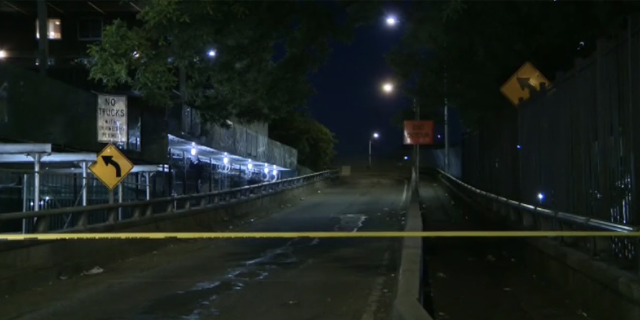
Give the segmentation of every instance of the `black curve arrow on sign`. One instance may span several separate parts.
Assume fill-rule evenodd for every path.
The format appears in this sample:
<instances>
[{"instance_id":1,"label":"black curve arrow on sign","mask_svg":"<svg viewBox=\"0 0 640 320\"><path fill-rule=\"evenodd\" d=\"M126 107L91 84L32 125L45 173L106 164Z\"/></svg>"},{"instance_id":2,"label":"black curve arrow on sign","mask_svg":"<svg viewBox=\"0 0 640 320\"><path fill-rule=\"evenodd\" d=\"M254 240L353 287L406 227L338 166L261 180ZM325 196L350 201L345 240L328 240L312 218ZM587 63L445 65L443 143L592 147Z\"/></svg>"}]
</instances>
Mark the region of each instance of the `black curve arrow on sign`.
<instances>
[{"instance_id":1,"label":"black curve arrow on sign","mask_svg":"<svg viewBox=\"0 0 640 320\"><path fill-rule=\"evenodd\" d=\"M119 164L115 161L113 160L113 156L101 156L106 166L112 165L115 169L116 173L116 177L121 177L121 168Z\"/></svg>"},{"instance_id":2,"label":"black curve arrow on sign","mask_svg":"<svg viewBox=\"0 0 640 320\"><path fill-rule=\"evenodd\" d=\"M532 93L535 91L539 91L535 86L530 83L530 78L523 78L517 77L517 81L522 90L523 90L526 88L528 88L530 93Z\"/></svg>"}]
</instances>

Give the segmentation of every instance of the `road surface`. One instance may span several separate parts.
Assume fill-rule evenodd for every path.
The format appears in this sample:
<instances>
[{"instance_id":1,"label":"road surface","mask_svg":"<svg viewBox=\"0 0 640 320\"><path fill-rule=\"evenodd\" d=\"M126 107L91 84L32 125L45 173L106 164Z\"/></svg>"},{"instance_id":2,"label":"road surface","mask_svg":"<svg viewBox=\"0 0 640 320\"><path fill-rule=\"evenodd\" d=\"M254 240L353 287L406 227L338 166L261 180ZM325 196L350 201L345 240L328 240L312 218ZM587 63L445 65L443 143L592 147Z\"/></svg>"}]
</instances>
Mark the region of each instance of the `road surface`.
<instances>
[{"instance_id":1,"label":"road surface","mask_svg":"<svg viewBox=\"0 0 640 320\"><path fill-rule=\"evenodd\" d=\"M102 267L104 271L93 275L73 275L16 296L0 297L0 319L120 320L209 319L229 320L248 319L274 320L289 319L350 319L361 320L388 319L397 281L397 266L400 241L396 239L236 239L230 240L200 240L183 243L143 256ZM273 216L235 228L234 231L356 231L401 230L404 217L402 210L406 182L396 179L378 179L370 178L328 189L296 202Z\"/></svg>"}]
</instances>

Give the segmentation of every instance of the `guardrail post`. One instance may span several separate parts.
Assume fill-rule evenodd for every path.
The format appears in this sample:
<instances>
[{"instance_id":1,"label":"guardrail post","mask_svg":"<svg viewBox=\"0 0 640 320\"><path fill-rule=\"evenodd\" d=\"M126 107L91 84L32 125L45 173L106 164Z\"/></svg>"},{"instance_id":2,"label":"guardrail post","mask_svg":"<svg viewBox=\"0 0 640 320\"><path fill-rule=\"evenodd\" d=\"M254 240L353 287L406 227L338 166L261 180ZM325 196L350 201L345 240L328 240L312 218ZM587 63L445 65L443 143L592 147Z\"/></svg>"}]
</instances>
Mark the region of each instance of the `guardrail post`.
<instances>
[{"instance_id":1,"label":"guardrail post","mask_svg":"<svg viewBox=\"0 0 640 320\"><path fill-rule=\"evenodd\" d=\"M117 221L117 217L118 211L117 209L108 209L107 212L108 212L107 219L107 223L114 223Z\"/></svg>"},{"instance_id":2,"label":"guardrail post","mask_svg":"<svg viewBox=\"0 0 640 320\"><path fill-rule=\"evenodd\" d=\"M38 217L36 224L36 232L41 233L43 233L49 231L49 218L47 217Z\"/></svg>"},{"instance_id":3,"label":"guardrail post","mask_svg":"<svg viewBox=\"0 0 640 320\"><path fill-rule=\"evenodd\" d=\"M90 214L86 211L83 211L80 215L77 224L78 227L86 228L88 224L88 214Z\"/></svg>"},{"instance_id":4,"label":"guardrail post","mask_svg":"<svg viewBox=\"0 0 640 320\"><path fill-rule=\"evenodd\" d=\"M516 220L515 218L518 212L520 215L521 219L520 219L522 224L525 229L535 229L535 220L531 213L522 210L516 209L513 210L517 213L513 215L515 221Z\"/></svg>"},{"instance_id":5,"label":"guardrail post","mask_svg":"<svg viewBox=\"0 0 640 320\"><path fill-rule=\"evenodd\" d=\"M606 252L610 252L612 244L611 241L611 237L591 237L591 242L592 246L591 255L593 258L597 258L601 260L607 259Z\"/></svg>"},{"instance_id":6,"label":"guardrail post","mask_svg":"<svg viewBox=\"0 0 640 320\"><path fill-rule=\"evenodd\" d=\"M133 215L131 219L139 219L141 215L142 207L144 207L144 205L140 205L142 206L136 206L133 210Z\"/></svg>"},{"instance_id":7,"label":"guardrail post","mask_svg":"<svg viewBox=\"0 0 640 320\"><path fill-rule=\"evenodd\" d=\"M175 201L171 200L173 201L171 201L166 204L166 208L165 212L168 213L173 212L173 210L175 205Z\"/></svg>"}]
</instances>

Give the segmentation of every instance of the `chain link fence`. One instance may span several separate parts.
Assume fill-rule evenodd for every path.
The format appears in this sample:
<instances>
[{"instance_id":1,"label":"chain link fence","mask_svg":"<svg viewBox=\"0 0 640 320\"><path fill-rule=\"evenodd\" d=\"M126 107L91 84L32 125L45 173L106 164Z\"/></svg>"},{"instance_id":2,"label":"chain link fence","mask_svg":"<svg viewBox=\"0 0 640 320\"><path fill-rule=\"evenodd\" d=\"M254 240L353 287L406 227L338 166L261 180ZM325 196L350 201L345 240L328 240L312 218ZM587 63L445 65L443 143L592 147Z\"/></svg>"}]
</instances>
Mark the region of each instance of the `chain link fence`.
<instances>
[{"instance_id":1,"label":"chain link fence","mask_svg":"<svg viewBox=\"0 0 640 320\"><path fill-rule=\"evenodd\" d=\"M0 169L0 214L9 212L32 211L37 207L41 210L79 206L82 205L83 180L81 174L73 173L40 173L40 200L38 204L33 197L34 193L34 173L31 171ZM146 188L147 184L146 177L143 173L132 173L122 181L122 202L128 202L146 199ZM90 173L87 177L87 205L104 204L109 202L109 190L97 179ZM23 225L0 225L0 232L23 230L30 233L35 226L35 221L23 221ZM50 219L51 228L58 229L63 229L65 225L74 224L77 217L69 215ZM157 185L157 177L163 175L163 172L151 174L150 183L150 197L157 197L162 196L166 193ZM94 212L88 219L93 223L100 223L106 221L108 212ZM128 218L133 214L125 208L118 213L120 218ZM114 191L114 203L119 201L119 191L117 187Z\"/></svg>"}]
</instances>

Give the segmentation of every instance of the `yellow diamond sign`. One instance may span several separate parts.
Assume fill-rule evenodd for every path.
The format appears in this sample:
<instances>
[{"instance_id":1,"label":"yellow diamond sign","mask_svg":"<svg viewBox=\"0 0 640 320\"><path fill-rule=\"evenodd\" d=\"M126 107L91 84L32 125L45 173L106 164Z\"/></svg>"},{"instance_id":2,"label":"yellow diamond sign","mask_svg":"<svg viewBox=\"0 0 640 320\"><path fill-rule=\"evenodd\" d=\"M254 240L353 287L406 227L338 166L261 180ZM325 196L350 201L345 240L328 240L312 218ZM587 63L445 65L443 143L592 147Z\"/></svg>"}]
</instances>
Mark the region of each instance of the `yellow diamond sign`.
<instances>
[{"instance_id":1,"label":"yellow diamond sign","mask_svg":"<svg viewBox=\"0 0 640 320\"><path fill-rule=\"evenodd\" d=\"M99 153L96 162L89 167L90 171L110 190L113 190L130 172L134 166L131 162L117 147L112 144L109 144Z\"/></svg>"},{"instance_id":2,"label":"yellow diamond sign","mask_svg":"<svg viewBox=\"0 0 640 320\"><path fill-rule=\"evenodd\" d=\"M530 62L526 62L523 66L504 83L501 88L501 92L516 106L522 102L530 98L530 97L534 91L540 91L541 87L541 83L549 87L550 83L541 72L536 69Z\"/></svg>"}]
</instances>

